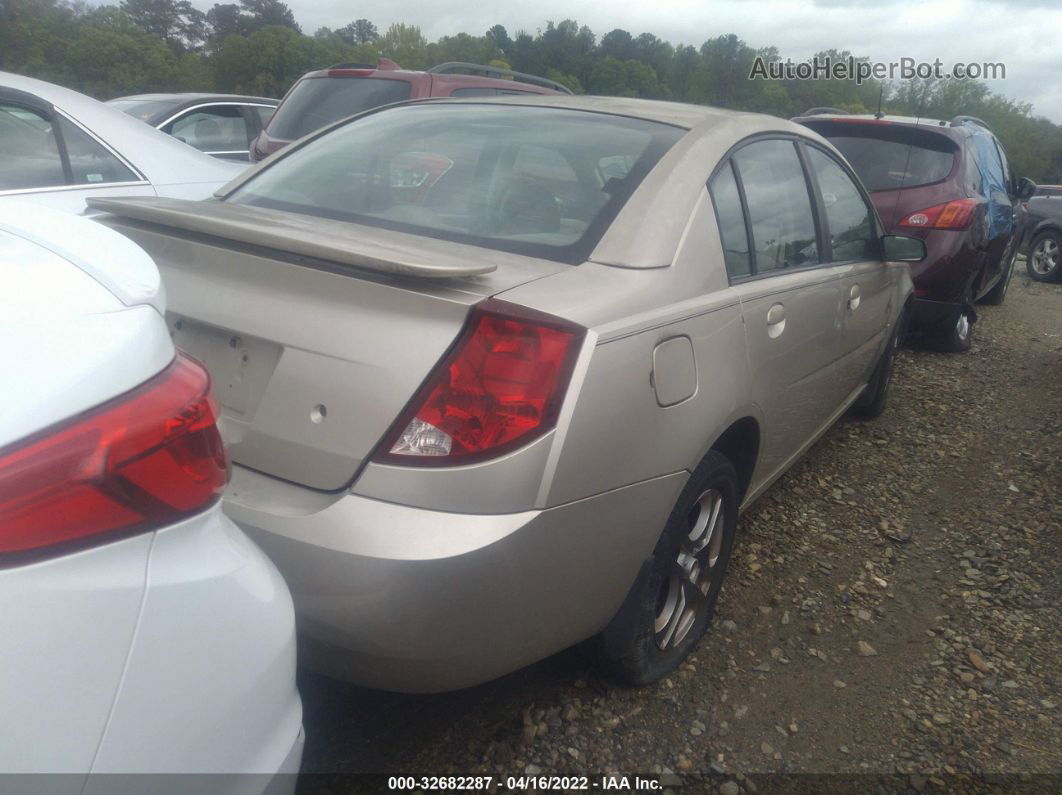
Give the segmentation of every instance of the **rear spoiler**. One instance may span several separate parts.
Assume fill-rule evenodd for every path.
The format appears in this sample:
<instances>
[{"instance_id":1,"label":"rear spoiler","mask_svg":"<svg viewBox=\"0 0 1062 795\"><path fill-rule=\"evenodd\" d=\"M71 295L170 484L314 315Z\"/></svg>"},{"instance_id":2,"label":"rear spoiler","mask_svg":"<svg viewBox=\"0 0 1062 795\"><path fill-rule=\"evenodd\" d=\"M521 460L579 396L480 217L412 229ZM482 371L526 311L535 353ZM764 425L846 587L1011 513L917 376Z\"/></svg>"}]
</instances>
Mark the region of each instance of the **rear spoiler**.
<instances>
[{"instance_id":1,"label":"rear spoiler","mask_svg":"<svg viewBox=\"0 0 1062 795\"><path fill-rule=\"evenodd\" d=\"M196 201L150 197L130 198L88 198L87 203L92 209L126 219L175 230L312 258L364 270L401 276L439 279L468 277L488 273L497 269L496 263L484 263L471 246L468 257L449 251L425 252L424 238L387 231L364 225L212 200Z\"/></svg>"}]
</instances>

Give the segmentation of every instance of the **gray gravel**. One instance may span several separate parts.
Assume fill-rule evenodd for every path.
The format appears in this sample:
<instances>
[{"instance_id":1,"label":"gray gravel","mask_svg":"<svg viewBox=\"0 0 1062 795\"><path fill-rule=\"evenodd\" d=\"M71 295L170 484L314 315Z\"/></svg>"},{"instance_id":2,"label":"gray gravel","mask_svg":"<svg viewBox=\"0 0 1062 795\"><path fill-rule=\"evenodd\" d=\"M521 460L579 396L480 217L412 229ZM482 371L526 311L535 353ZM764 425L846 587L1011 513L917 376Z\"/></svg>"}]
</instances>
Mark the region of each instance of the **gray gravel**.
<instances>
[{"instance_id":1,"label":"gray gravel","mask_svg":"<svg viewBox=\"0 0 1062 795\"><path fill-rule=\"evenodd\" d=\"M738 792L794 790L799 782L814 792L857 779L776 778L777 774L876 774L875 786L884 791L1062 789L1062 632L1060 628L1062 509L1062 286L1038 284L1017 272L1004 307L980 307L973 348L965 355L943 355L910 348L899 354L889 410L875 422L842 421L744 517L715 622L689 664L657 686L639 690L618 687L598 673L584 649L574 649L490 684L453 694L409 696L371 692L303 673L307 743L303 770L318 773L493 775L587 773L656 773L676 790ZM302 791L361 791L365 781L336 775L304 778Z\"/></svg>"}]
</instances>

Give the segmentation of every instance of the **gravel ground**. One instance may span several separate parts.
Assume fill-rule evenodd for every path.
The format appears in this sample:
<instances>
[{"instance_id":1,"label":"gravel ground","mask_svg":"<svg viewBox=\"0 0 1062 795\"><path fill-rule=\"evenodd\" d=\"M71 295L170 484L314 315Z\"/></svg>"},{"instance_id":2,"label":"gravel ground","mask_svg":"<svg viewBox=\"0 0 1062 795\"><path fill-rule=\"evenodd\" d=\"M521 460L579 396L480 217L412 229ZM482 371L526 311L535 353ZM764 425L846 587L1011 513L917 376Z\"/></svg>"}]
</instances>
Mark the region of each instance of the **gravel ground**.
<instances>
[{"instance_id":1,"label":"gravel ground","mask_svg":"<svg viewBox=\"0 0 1062 795\"><path fill-rule=\"evenodd\" d=\"M842 421L741 519L735 553L713 625L690 662L671 678L644 690L621 688L600 675L584 649L576 648L493 683L457 693L413 697L364 690L307 674L301 676L307 738L303 770L302 793L367 791L384 783L345 774L370 772L394 775L654 774L677 792L859 791L1062 791L1062 631L1060 625L1062 509L1062 286L1032 283L1019 267L1004 307L980 307L973 349L963 356L904 349L898 357L889 409L875 422Z\"/></svg>"}]
</instances>

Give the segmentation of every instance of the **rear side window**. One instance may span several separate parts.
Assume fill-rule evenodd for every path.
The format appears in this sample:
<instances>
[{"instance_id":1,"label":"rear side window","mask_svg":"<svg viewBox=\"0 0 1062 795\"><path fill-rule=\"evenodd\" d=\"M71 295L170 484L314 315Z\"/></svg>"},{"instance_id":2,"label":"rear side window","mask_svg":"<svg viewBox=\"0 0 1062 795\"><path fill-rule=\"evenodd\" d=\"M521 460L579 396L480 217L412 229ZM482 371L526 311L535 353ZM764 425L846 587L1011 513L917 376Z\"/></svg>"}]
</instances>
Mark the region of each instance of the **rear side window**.
<instances>
[{"instance_id":1,"label":"rear side window","mask_svg":"<svg viewBox=\"0 0 1062 795\"><path fill-rule=\"evenodd\" d=\"M747 232L739 193L731 164L727 164L710 182L710 193L715 210L723 249L726 269L730 278L741 278L751 274L751 265L749 253Z\"/></svg>"},{"instance_id":2,"label":"rear side window","mask_svg":"<svg viewBox=\"0 0 1062 795\"><path fill-rule=\"evenodd\" d=\"M952 171L958 152L957 146L947 136L902 126L880 125L860 125L852 123L836 123L824 125L809 125L826 137L846 158L869 191L883 191L920 186L944 180Z\"/></svg>"},{"instance_id":3,"label":"rear side window","mask_svg":"<svg viewBox=\"0 0 1062 795\"><path fill-rule=\"evenodd\" d=\"M878 247L876 231L872 213L856 185L842 167L830 157L818 149L808 146L806 150L810 167L816 178L820 190L830 237L832 261L837 262L876 258Z\"/></svg>"},{"instance_id":4,"label":"rear side window","mask_svg":"<svg viewBox=\"0 0 1062 795\"><path fill-rule=\"evenodd\" d=\"M62 161L50 119L22 106L0 103L0 191L60 186L66 184Z\"/></svg>"},{"instance_id":5,"label":"rear side window","mask_svg":"<svg viewBox=\"0 0 1062 795\"><path fill-rule=\"evenodd\" d=\"M766 140L747 145L732 157L744 190L754 248L754 265L757 274L785 268L804 267L820 263L815 223L806 179L793 142L788 140Z\"/></svg>"},{"instance_id":6,"label":"rear side window","mask_svg":"<svg viewBox=\"0 0 1062 795\"><path fill-rule=\"evenodd\" d=\"M228 201L365 224L567 262L583 261L641 180L663 154L686 131L664 124L598 113L556 109L483 104L429 103L397 107L342 125L308 145L281 158L229 195ZM599 170L601 162L627 164L628 171L605 178Z\"/></svg>"},{"instance_id":7,"label":"rear side window","mask_svg":"<svg viewBox=\"0 0 1062 795\"><path fill-rule=\"evenodd\" d=\"M140 179L112 153L77 126L60 115L58 121L69 159L73 184L86 185L113 183L135 182Z\"/></svg>"},{"instance_id":8,"label":"rear side window","mask_svg":"<svg viewBox=\"0 0 1062 795\"><path fill-rule=\"evenodd\" d=\"M410 99L412 85L406 80L345 77L320 77L302 79L284 100L271 119L267 132L271 137L286 140L296 139L341 119L379 106Z\"/></svg>"}]
</instances>

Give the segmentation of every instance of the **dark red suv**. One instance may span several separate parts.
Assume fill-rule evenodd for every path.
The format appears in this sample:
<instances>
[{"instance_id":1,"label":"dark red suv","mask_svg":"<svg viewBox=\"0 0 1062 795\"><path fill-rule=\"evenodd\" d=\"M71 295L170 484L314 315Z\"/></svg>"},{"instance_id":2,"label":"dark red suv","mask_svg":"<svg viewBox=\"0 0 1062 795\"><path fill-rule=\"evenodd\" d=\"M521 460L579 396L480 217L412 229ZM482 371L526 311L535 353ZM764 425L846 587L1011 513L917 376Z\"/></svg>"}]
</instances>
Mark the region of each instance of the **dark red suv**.
<instances>
[{"instance_id":1,"label":"dark red suv","mask_svg":"<svg viewBox=\"0 0 1062 795\"><path fill-rule=\"evenodd\" d=\"M443 63L426 71L406 71L389 59L381 58L377 65L353 64L338 64L327 69L310 72L299 79L286 94L268 124L250 147L251 161L258 161L296 139L341 119L382 105L413 99L444 97L572 93L566 86L548 79L496 67L458 62Z\"/></svg>"},{"instance_id":2,"label":"dark red suv","mask_svg":"<svg viewBox=\"0 0 1062 795\"><path fill-rule=\"evenodd\" d=\"M1021 203L1036 188L1030 181L1013 179L1004 151L984 121L961 115L949 122L917 118L876 115L849 115L826 108L825 112L794 119L829 139L847 158L867 188L888 233L918 237L925 241L928 257L910 267L915 289L915 309L911 326L939 349L958 352L969 348L972 325L976 319L973 303L1001 304L1006 296L1024 218Z\"/></svg>"}]
</instances>

